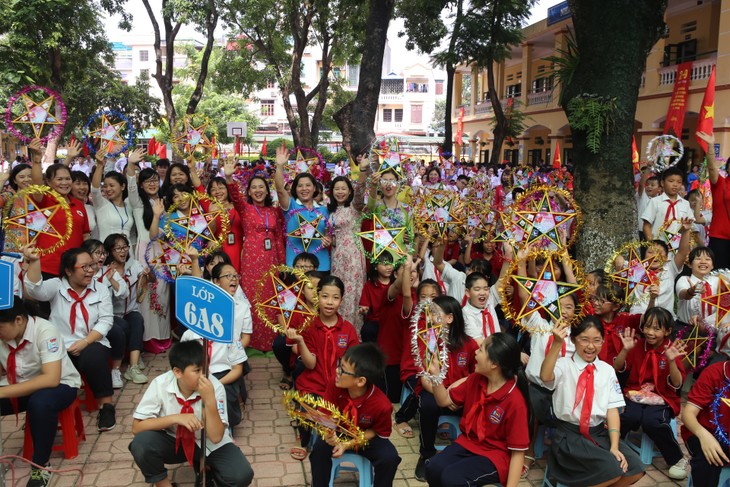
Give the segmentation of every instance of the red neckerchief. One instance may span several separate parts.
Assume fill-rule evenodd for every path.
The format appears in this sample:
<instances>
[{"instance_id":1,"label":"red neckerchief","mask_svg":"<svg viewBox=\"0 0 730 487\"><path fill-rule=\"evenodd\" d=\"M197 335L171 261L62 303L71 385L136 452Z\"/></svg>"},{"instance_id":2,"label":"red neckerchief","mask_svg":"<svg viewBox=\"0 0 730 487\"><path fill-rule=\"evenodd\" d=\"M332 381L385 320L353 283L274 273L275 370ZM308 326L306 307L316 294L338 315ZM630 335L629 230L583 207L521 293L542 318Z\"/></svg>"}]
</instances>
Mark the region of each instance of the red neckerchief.
<instances>
[{"instance_id":1,"label":"red neckerchief","mask_svg":"<svg viewBox=\"0 0 730 487\"><path fill-rule=\"evenodd\" d=\"M594 396L594 378L595 364L588 364L581 373L578 380L576 394L572 411L573 413L582 400L583 403L581 408L580 421L580 430L581 434L592 441L589 430L590 428L590 418Z\"/></svg>"},{"instance_id":2,"label":"red neckerchief","mask_svg":"<svg viewBox=\"0 0 730 487\"><path fill-rule=\"evenodd\" d=\"M546 357L554 341L554 335L551 334L548 340L547 345L545 349L545 355ZM561 352L560 356L565 357L566 353L566 343L564 340L561 348Z\"/></svg>"},{"instance_id":3,"label":"red neckerchief","mask_svg":"<svg viewBox=\"0 0 730 487\"><path fill-rule=\"evenodd\" d=\"M680 199L678 197L676 200L672 201L673 200L668 200L668 205L664 220L664 222L666 222L670 220L670 214L672 220L676 220L677 219L675 207L679 203Z\"/></svg>"},{"instance_id":4,"label":"red neckerchief","mask_svg":"<svg viewBox=\"0 0 730 487\"><path fill-rule=\"evenodd\" d=\"M498 400L494 395L506 385L510 382L509 380L499 389L491 394L487 393L488 387L488 380L482 381L483 387L479 401L470 408L464 419L465 424L470 425L475 425L477 440L479 443L483 443L487 438L489 434L487 427L489 421L488 416L487 405L493 401Z\"/></svg>"},{"instance_id":5,"label":"red neckerchief","mask_svg":"<svg viewBox=\"0 0 730 487\"><path fill-rule=\"evenodd\" d=\"M323 323L319 317L317 318L325 330L324 345L323 353L325 360L323 369L325 377L325 383L329 383L332 379L335 368L336 360L336 347L334 335L334 332L339 331L341 327L342 317L338 315L338 319L335 325L328 327Z\"/></svg>"},{"instance_id":6,"label":"red neckerchief","mask_svg":"<svg viewBox=\"0 0 730 487\"><path fill-rule=\"evenodd\" d=\"M462 309L467 303L468 301L468 296L465 295L462 299L461 304Z\"/></svg>"},{"instance_id":7,"label":"red neckerchief","mask_svg":"<svg viewBox=\"0 0 730 487\"><path fill-rule=\"evenodd\" d=\"M87 334L89 330L89 314L84 304L84 300L92 290L88 287L81 296L74 290L72 288L68 288L69 296L74 299L74 301L71 306L70 313L70 323L72 334L75 334L76 320L77 306L79 306L86 325Z\"/></svg>"},{"instance_id":8,"label":"red neckerchief","mask_svg":"<svg viewBox=\"0 0 730 487\"><path fill-rule=\"evenodd\" d=\"M176 431L176 453L179 449L180 442L182 445L186 458L192 467L193 463L195 442L195 434L184 426L178 425ZM194 414L193 404L194 404L202 399L202 397L198 395L195 399L189 400L184 400L176 396L175 397L178 403L182 406L180 414Z\"/></svg>"},{"instance_id":9,"label":"red neckerchief","mask_svg":"<svg viewBox=\"0 0 730 487\"><path fill-rule=\"evenodd\" d=\"M491 314L488 309L481 310L482 318L482 326L483 336L486 337L495 334L495 329L494 320ZM489 335L487 332L487 325L489 328Z\"/></svg>"},{"instance_id":10,"label":"red neckerchief","mask_svg":"<svg viewBox=\"0 0 730 487\"><path fill-rule=\"evenodd\" d=\"M434 265L434 272L436 280L440 288L442 293L445 294L447 293L446 286L441 277L441 273Z\"/></svg>"},{"instance_id":11,"label":"red neckerchief","mask_svg":"<svg viewBox=\"0 0 730 487\"><path fill-rule=\"evenodd\" d=\"M14 347L8 344L10 351L7 361L7 380L9 385L17 384L17 375L16 354L31 342L23 339L17 347ZM11 397L10 400L11 405L16 416L16 426L18 421L18 397Z\"/></svg>"}]
</instances>

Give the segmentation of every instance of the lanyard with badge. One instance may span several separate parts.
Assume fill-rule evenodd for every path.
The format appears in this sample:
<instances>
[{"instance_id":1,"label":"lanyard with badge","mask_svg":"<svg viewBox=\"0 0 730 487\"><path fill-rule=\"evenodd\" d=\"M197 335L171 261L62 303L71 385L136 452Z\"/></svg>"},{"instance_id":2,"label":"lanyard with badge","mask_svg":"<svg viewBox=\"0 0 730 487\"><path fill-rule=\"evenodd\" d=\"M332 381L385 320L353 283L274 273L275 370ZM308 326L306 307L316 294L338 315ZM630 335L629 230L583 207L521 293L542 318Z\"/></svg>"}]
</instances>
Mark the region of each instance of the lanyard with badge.
<instances>
[{"instance_id":1,"label":"lanyard with badge","mask_svg":"<svg viewBox=\"0 0 730 487\"><path fill-rule=\"evenodd\" d=\"M227 241L228 245L234 245L235 241L235 236L233 232L234 224L235 226L234 221L236 217L236 211L229 211L230 226L230 230L228 233L227 237Z\"/></svg>"},{"instance_id":2,"label":"lanyard with badge","mask_svg":"<svg viewBox=\"0 0 730 487\"><path fill-rule=\"evenodd\" d=\"M265 223L265 230L264 249L267 250L271 250L272 246L271 240L269 237L269 213L265 211L265 220L259 209L255 204L254 208L262 221Z\"/></svg>"}]
</instances>

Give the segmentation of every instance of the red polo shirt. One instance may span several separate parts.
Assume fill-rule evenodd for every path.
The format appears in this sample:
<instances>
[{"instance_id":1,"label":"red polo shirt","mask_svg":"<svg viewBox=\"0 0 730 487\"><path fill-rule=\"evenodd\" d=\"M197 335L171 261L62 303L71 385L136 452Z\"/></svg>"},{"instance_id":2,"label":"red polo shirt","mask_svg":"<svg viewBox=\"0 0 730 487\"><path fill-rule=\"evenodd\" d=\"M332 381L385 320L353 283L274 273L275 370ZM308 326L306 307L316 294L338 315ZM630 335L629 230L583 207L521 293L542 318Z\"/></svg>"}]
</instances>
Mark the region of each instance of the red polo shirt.
<instances>
[{"instance_id":1,"label":"red polo shirt","mask_svg":"<svg viewBox=\"0 0 730 487\"><path fill-rule=\"evenodd\" d=\"M642 315L638 314L619 313L614 316L613 322L608 323L601 319L604 329L604 343L599 355L599 359L612 365L615 358L623 348L620 333L626 328L632 328L639 332Z\"/></svg>"},{"instance_id":2,"label":"red polo shirt","mask_svg":"<svg viewBox=\"0 0 730 487\"><path fill-rule=\"evenodd\" d=\"M70 235L66 242L54 252L41 257L41 271L58 276L60 264L61 255L67 250L80 247L84 242L84 234L90 233L88 217L84 204L75 198L68 197L69 208L72 219L72 230ZM61 209L48 221L53 227L63 234L67 226L67 218L65 212ZM40 249L45 249L54 245L58 242L57 238L41 234L36 241L36 247ZM55 198L45 194L38 206L40 208L45 208L54 206L58 204Z\"/></svg>"},{"instance_id":3,"label":"red polo shirt","mask_svg":"<svg viewBox=\"0 0 730 487\"><path fill-rule=\"evenodd\" d=\"M378 388L370 384L365 394L357 398L351 398L347 389L337 387L333 381L329 385L324 398L338 407L339 411L348 415L355 421L357 426L363 431L371 429L380 437L389 439L392 429L391 418L393 407L386 395Z\"/></svg>"},{"instance_id":4,"label":"red polo shirt","mask_svg":"<svg viewBox=\"0 0 730 487\"><path fill-rule=\"evenodd\" d=\"M359 343L357 333L353 325L338 315L338 322L332 327L325 326L319 317L315 317L312 324L302 333L305 344L311 353L315 355L317 360L314 369L305 369L296 381L296 389L304 393L310 393L323 396L329 383L333 383L335 378L335 370L338 362L348 348Z\"/></svg>"},{"instance_id":5,"label":"red polo shirt","mask_svg":"<svg viewBox=\"0 0 730 487\"><path fill-rule=\"evenodd\" d=\"M459 426L462 433L455 442L474 454L487 457L497 468L501 483L506 484L512 450L527 450L530 442L529 435L528 411L525 399L519 390L514 379L508 380L502 387L490 394L487 394L488 378L473 372L463 384L449 390L450 399L458 406L463 406L464 410Z\"/></svg>"},{"instance_id":6,"label":"red polo shirt","mask_svg":"<svg viewBox=\"0 0 730 487\"><path fill-rule=\"evenodd\" d=\"M390 284L383 284L378 281L374 282L371 280L367 280L364 285L359 303L360 306L367 306L369 310L365 318L366 321L380 321L380 313L383 306L387 299L387 294Z\"/></svg>"},{"instance_id":7,"label":"red polo shirt","mask_svg":"<svg viewBox=\"0 0 730 487\"><path fill-rule=\"evenodd\" d=\"M377 343L386 356L386 365L399 365L401 362L401 356L403 347L410 347L410 343L404 344L404 335L407 331L410 325L410 315L404 318L402 316L403 297L399 293L393 301L389 301L386 294L380 313L380 325L378 330ZM415 291L412 295L415 303Z\"/></svg>"},{"instance_id":8,"label":"red polo shirt","mask_svg":"<svg viewBox=\"0 0 730 487\"><path fill-rule=\"evenodd\" d=\"M464 378L474 372L476 363L475 353L479 346L474 339L467 337L460 348L454 350L448 349L448 355L449 365L445 379L443 383L445 387L447 387L460 379Z\"/></svg>"},{"instance_id":9,"label":"red polo shirt","mask_svg":"<svg viewBox=\"0 0 730 487\"><path fill-rule=\"evenodd\" d=\"M655 384L655 392L663 398L672 409L676 418L680 411L680 391L670 386L668 381L669 373L669 362L664 351L673 343L668 339L651 355L652 347L646 343L645 339L641 338L626 356L626 370L630 371L624 391L639 390L643 384L650 382ZM681 373L683 382L686 375L682 363L681 357L676 357L675 362ZM642 369L646 369L642 379L641 375Z\"/></svg>"},{"instance_id":10,"label":"red polo shirt","mask_svg":"<svg viewBox=\"0 0 730 487\"><path fill-rule=\"evenodd\" d=\"M707 367L700 375L698 379L691 388L687 398L687 403L698 407L700 411L697 418L700 425L713 434L717 428L712 423L713 415L711 409L711 405L715 399L715 397L730 379L730 371L729 366L730 362L726 361L713 364ZM726 434L730 434L730 407L720 400L718 408L718 412L721 416L720 421ZM685 442L692 436L692 433L683 425L681 429L681 435ZM730 399L730 387L722 397Z\"/></svg>"}]
</instances>

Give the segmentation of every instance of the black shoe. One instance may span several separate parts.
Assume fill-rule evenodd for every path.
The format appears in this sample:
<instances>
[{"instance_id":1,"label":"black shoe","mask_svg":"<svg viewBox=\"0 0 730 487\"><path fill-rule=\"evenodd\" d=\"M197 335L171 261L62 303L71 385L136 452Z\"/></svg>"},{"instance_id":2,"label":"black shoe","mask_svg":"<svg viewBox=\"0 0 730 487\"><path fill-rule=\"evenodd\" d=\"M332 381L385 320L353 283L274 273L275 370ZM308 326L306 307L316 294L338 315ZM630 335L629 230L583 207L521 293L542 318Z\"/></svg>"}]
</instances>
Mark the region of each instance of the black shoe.
<instances>
[{"instance_id":1,"label":"black shoe","mask_svg":"<svg viewBox=\"0 0 730 487\"><path fill-rule=\"evenodd\" d=\"M415 468L415 477L418 481L425 482L426 480L425 464L426 460L423 456L419 456L417 464Z\"/></svg>"},{"instance_id":2,"label":"black shoe","mask_svg":"<svg viewBox=\"0 0 730 487\"><path fill-rule=\"evenodd\" d=\"M45 487L49 485L52 473L50 471L33 468L31 468L31 472L29 480L25 487Z\"/></svg>"},{"instance_id":3,"label":"black shoe","mask_svg":"<svg viewBox=\"0 0 730 487\"><path fill-rule=\"evenodd\" d=\"M213 475L211 471L207 471L206 474L206 480L205 487L216 487L217 484L215 482L213 478ZM202 487L202 480L199 475L196 472L196 476L195 487Z\"/></svg>"},{"instance_id":4,"label":"black shoe","mask_svg":"<svg viewBox=\"0 0 730 487\"><path fill-rule=\"evenodd\" d=\"M97 419L97 429L101 432L105 431L109 431L115 428L116 424L115 413L115 407L111 404L104 404L99 411Z\"/></svg>"}]
</instances>

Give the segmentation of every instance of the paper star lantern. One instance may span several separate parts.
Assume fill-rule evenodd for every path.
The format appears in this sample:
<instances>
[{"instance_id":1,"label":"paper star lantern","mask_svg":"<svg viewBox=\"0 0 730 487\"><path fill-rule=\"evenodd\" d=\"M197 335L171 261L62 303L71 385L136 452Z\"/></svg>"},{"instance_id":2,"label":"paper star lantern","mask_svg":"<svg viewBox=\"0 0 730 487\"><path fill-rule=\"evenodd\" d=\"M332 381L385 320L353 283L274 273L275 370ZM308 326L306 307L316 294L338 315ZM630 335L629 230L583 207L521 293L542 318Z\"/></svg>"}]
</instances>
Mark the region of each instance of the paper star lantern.
<instances>
[{"instance_id":1,"label":"paper star lantern","mask_svg":"<svg viewBox=\"0 0 730 487\"><path fill-rule=\"evenodd\" d=\"M655 137L648 142L646 154L652 171L658 174L675 165L680 161L684 153L684 147L680 139L674 136L667 134Z\"/></svg>"},{"instance_id":2,"label":"paper star lantern","mask_svg":"<svg viewBox=\"0 0 730 487\"><path fill-rule=\"evenodd\" d=\"M22 246L34 244L41 235L47 235L54 243L44 248L36 247L39 255L46 255L54 252L64 244L73 232L73 222L69 204L67 199L48 187L44 186L33 185L20 191L6 203L3 213L2 225L5 233L5 250L21 252ZM34 198L49 196L55 203L46 207L39 207ZM55 218L60 214L61 218Z\"/></svg>"},{"instance_id":3,"label":"paper star lantern","mask_svg":"<svg viewBox=\"0 0 730 487\"><path fill-rule=\"evenodd\" d=\"M45 87L32 85L24 88L12 96L8 103L5 116L6 126L11 133L27 144L33 139L38 138L45 142L61 134L66 121L67 114L66 107L60 95L56 92ZM20 131L21 126L30 126L33 136L29 137ZM60 116L56 115L54 104L59 108ZM16 104L19 99L22 104ZM48 127L52 127L44 134Z\"/></svg>"},{"instance_id":4,"label":"paper star lantern","mask_svg":"<svg viewBox=\"0 0 730 487\"><path fill-rule=\"evenodd\" d=\"M145 259L148 265L157 277L168 282L174 282L177 277L184 273L183 268L191 268L192 263L187 255L179 251L163 238L159 238L150 242L147 246L145 253Z\"/></svg>"},{"instance_id":5,"label":"paper star lantern","mask_svg":"<svg viewBox=\"0 0 730 487\"><path fill-rule=\"evenodd\" d=\"M216 200L203 193L196 192L185 196L189 202L188 208L183 211L178 211L178 205L174 204L168 209L165 227L165 232L169 240L177 250L184 253L192 244L196 247L201 255L205 256L218 249L227 237L229 226L229 219L228 212L222 208L221 204Z\"/></svg>"},{"instance_id":6,"label":"paper star lantern","mask_svg":"<svg viewBox=\"0 0 730 487\"><path fill-rule=\"evenodd\" d=\"M443 239L449 231L458 231L463 224L462 203L458 194L452 191L436 189L424 189L414 197L414 216L417 228L422 235L429 239Z\"/></svg>"},{"instance_id":7,"label":"paper star lantern","mask_svg":"<svg viewBox=\"0 0 730 487\"><path fill-rule=\"evenodd\" d=\"M318 313L318 301L316 292L314 292L314 304L310 306L307 302L304 293L306 287L313 289L311 281L303 272L282 265L274 265L264 274L258 284L255 302L256 313L264 323L278 333L285 333L294 317L299 315L300 319L295 322L301 323L297 329L298 333L303 331L311 322ZM267 310L272 310L283 317L284 327L270 319ZM279 276L283 274L291 276L292 283L288 284ZM273 291L273 295L267 294Z\"/></svg>"},{"instance_id":8,"label":"paper star lantern","mask_svg":"<svg viewBox=\"0 0 730 487\"><path fill-rule=\"evenodd\" d=\"M514 310L512 300L502 295L502 306L509 318L521 325L522 319L542 309L556 321L563 317L560 299L571 294L578 292L583 287L580 283L584 281L581 268L570 258L570 263L573 268L578 283L570 283L556 280L555 270L556 262L563 259L563 252L549 252L537 250L529 254L527 259L544 258L545 264L536 278L516 275L518 261L514 261L510 270L509 275L516 285L516 289L522 289L528 294L528 298L522 305L519 311ZM578 304L573 321L581 318L581 311L586 299L584 295L583 302ZM537 330L544 333L550 330Z\"/></svg>"},{"instance_id":9,"label":"paper star lantern","mask_svg":"<svg viewBox=\"0 0 730 487\"><path fill-rule=\"evenodd\" d=\"M205 158L206 154L211 153L217 147L214 141L217 137L217 132L215 124L205 115L195 114L187 115L176 125L177 136L173 137L172 141L173 151L184 159L194 158L196 161ZM197 155L202 153L202 158Z\"/></svg>"},{"instance_id":10,"label":"paper star lantern","mask_svg":"<svg viewBox=\"0 0 730 487\"><path fill-rule=\"evenodd\" d=\"M303 394L294 390L284 392L284 404L290 417L301 425L308 426L314 430L323 438L334 433L336 443L346 443L355 448L365 447L368 443L362 430L357 426L349 415L343 413L333 404L318 396L307 394Z\"/></svg>"},{"instance_id":11,"label":"paper star lantern","mask_svg":"<svg viewBox=\"0 0 730 487\"><path fill-rule=\"evenodd\" d=\"M491 211L489 205L486 200L468 197L464 205L465 209L466 217L464 221L465 225L466 233L472 235L477 235L473 241L477 243L487 240L493 237L496 224L496 219L495 212Z\"/></svg>"},{"instance_id":12,"label":"paper star lantern","mask_svg":"<svg viewBox=\"0 0 730 487\"><path fill-rule=\"evenodd\" d=\"M372 150L379 156L380 165L376 172L381 174L387 171L391 170L396 173L398 179L404 179L403 163L410 159L412 155L400 151L400 141L395 137L389 137L381 142L379 149Z\"/></svg>"},{"instance_id":13,"label":"paper star lantern","mask_svg":"<svg viewBox=\"0 0 730 487\"><path fill-rule=\"evenodd\" d=\"M94 155L100 148L106 148L108 156L113 156L121 153L132 145L134 133L133 127L129 119L121 112L114 110L104 110L93 115L84 127L85 138L84 143L88 147L90 152Z\"/></svg>"},{"instance_id":14,"label":"paper star lantern","mask_svg":"<svg viewBox=\"0 0 730 487\"><path fill-rule=\"evenodd\" d=\"M683 332L687 329L680 330L677 336L677 340L682 340L686 346L686 353L685 358L695 369L700 363L703 367L702 361L706 362L706 356L705 352L707 348L712 346L712 340L707 336L702 336L700 333L700 325L690 325L689 330L690 328L689 334L685 337ZM699 356L702 354L704 359Z\"/></svg>"},{"instance_id":15,"label":"paper star lantern","mask_svg":"<svg viewBox=\"0 0 730 487\"><path fill-rule=\"evenodd\" d=\"M701 302L713 307L715 311L715 326L720 327L728 313L730 313L730 279L728 276L728 270L725 270L717 272L718 282L718 288L716 294L708 297L701 297Z\"/></svg>"},{"instance_id":16,"label":"paper star lantern","mask_svg":"<svg viewBox=\"0 0 730 487\"><path fill-rule=\"evenodd\" d=\"M364 240L371 242L371 250L368 252L363 248L364 253L371 263L375 263L379 262L381 257L384 253L389 253L392 257L394 263L402 261L408 254L408 249L404 242L404 238L406 234L406 226L390 227L383 223L377 213L371 216L373 223L373 229L359 232L357 232L357 236Z\"/></svg>"},{"instance_id":17,"label":"paper star lantern","mask_svg":"<svg viewBox=\"0 0 730 487\"><path fill-rule=\"evenodd\" d=\"M658 278L655 272L650 270L655 261L660 256L656 255L650 258L642 259L640 255L641 248L646 248L650 246L652 242L630 242L621 247L607 262L604 270L611 280L620 285L624 292L624 296L618 296L626 303L630 303L636 301L636 291L639 289L645 289L658 282ZM619 256L623 257L625 262L625 267L618 269L614 269L614 263Z\"/></svg>"},{"instance_id":18,"label":"paper star lantern","mask_svg":"<svg viewBox=\"0 0 730 487\"><path fill-rule=\"evenodd\" d=\"M297 222L297 226L287 234L286 242L288 246L298 253L303 250L292 244L292 240L297 240L301 241L301 245L304 252L315 254L324 248L323 238L332 231L330 220L316 210L308 210L305 208L289 211L288 218L296 218ZM302 213L305 211L316 213L317 216L310 220ZM325 223L325 232L320 231L319 227L321 223ZM314 242L319 242L317 246L312 246Z\"/></svg>"},{"instance_id":19,"label":"paper star lantern","mask_svg":"<svg viewBox=\"0 0 730 487\"><path fill-rule=\"evenodd\" d=\"M571 246L575 239L580 225L579 210L568 192L555 188L541 186L526 193L514 203L514 213L517 218L516 226L522 229L527 237L523 244L535 244L536 247L551 250L558 250L564 247L558 231L564 232L566 239L566 247ZM557 202L558 197L562 199L562 203L568 208L560 209Z\"/></svg>"},{"instance_id":20,"label":"paper star lantern","mask_svg":"<svg viewBox=\"0 0 730 487\"><path fill-rule=\"evenodd\" d=\"M427 377L433 382L439 384L445 379L448 369L448 351L446 345L448 341L448 328L444 325L441 309L429 300L424 300L415 307L411 321L411 350L414 358L414 362L419 371L418 375ZM433 364L437 364L440 370L438 375L431 374L430 369Z\"/></svg>"}]
</instances>

